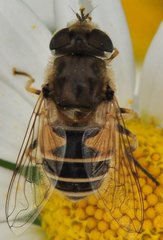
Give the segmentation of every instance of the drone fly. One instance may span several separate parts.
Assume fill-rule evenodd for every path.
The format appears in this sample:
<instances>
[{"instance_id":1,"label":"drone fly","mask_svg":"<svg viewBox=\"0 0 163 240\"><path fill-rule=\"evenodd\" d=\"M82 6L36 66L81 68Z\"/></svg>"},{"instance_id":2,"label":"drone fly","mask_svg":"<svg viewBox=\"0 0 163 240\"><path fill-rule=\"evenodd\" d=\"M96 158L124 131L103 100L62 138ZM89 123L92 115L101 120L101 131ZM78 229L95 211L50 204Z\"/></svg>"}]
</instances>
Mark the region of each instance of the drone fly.
<instances>
[{"instance_id":1,"label":"drone fly","mask_svg":"<svg viewBox=\"0 0 163 240\"><path fill-rule=\"evenodd\" d=\"M17 159L16 166L8 191L6 203L6 217L10 228L17 234L24 231L28 226L38 215L49 197L54 190L58 190L71 201L79 201L91 194L95 194L103 201L105 208L122 228L129 232L139 232L141 228L143 220L143 200L136 167L138 167L152 178L133 157L132 153L136 146L136 137L125 127L124 118L126 115L131 114L131 110L120 108L115 96L115 89L108 66L117 55L118 51L114 46L109 36L104 32L97 28L92 21L89 13L85 14L84 9L80 9L80 14L76 13L77 20L69 26L58 31L52 38L50 44L50 50L52 51L53 59L49 65L46 78L41 90L34 89L30 84L34 81L31 77L28 83L28 90L39 95L37 102L35 106ZM28 74L21 72L14 73L28 76ZM117 209L119 213L117 216Z\"/></svg>"}]
</instances>

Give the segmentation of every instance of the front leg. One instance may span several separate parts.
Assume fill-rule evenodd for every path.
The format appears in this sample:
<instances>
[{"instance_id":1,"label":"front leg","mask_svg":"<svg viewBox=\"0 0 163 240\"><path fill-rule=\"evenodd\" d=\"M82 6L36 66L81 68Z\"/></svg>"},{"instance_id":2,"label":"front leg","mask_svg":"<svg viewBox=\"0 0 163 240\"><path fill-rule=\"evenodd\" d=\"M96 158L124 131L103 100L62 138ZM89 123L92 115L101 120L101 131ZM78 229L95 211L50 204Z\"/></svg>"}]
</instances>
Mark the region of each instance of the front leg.
<instances>
[{"instance_id":1,"label":"front leg","mask_svg":"<svg viewBox=\"0 0 163 240\"><path fill-rule=\"evenodd\" d=\"M38 95L42 92L41 91L32 87L32 85L35 81L30 74L27 73L23 71L20 71L15 68L13 68L13 75L20 75L25 76L29 78L26 83L25 88L28 92L33 93L37 95Z\"/></svg>"}]
</instances>

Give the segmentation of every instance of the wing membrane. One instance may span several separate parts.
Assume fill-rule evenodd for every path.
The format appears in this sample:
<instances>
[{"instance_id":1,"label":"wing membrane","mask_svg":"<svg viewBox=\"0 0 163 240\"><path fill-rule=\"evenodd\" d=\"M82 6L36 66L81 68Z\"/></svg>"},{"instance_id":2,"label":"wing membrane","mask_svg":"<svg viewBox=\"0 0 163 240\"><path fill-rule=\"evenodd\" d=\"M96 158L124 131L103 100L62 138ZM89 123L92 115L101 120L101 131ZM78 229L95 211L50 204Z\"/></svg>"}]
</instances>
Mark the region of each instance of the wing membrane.
<instances>
[{"instance_id":1,"label":"wing membrane","mask_svg":"<svg viewBox=\"0 0 163 240\"><path fill-rule=\"evenodd\" d=\"M105 119L105 123L98 133L93 138L88 130L85 134L83 141L85 146L94 148L98 153L92 157L92 163L97 161L101 161L100 168L92 169L92 177L96 171L102 171L105 167L106 161L110 162L108 170L103 179L103 182L101 186L98 191L98 195L102 200L104 204L106 209L111 215L125 231L135 233L140 232L142 226L143 218L143 203L141 191L138 179L137 171L135 165L133 158L132 153L136 146L136 140L135 136L126 129L123 118L116 100L115 98L114 101L109 103L105 103L102 107L101 112L101 118ZM83 147L83 153L86 158L88 153L85 151L85 147Z\"/></svg>"},{"instance_id":2,"label":"wing membrane","mask_svg":"<svg viewBox=\"0 0 163 240\"><path fill-rule=\"evenodd\" d=\"M48 145L44 142L50 138L50 144L49 148L64 144L64 138L57 138L50 125L46 109L44 100L41 93L32 114L20 151L17 160L16 164L16 168L14 172L10 183L6 201L6 216L8 224L14 233L19 234L26 230L39 214L44 205L51 194L55 185L48 176L42 164L42 158L45 158L49 149L47 149ZM49 153L51 157L55 157Z\"/></svg>"}]
</instances>

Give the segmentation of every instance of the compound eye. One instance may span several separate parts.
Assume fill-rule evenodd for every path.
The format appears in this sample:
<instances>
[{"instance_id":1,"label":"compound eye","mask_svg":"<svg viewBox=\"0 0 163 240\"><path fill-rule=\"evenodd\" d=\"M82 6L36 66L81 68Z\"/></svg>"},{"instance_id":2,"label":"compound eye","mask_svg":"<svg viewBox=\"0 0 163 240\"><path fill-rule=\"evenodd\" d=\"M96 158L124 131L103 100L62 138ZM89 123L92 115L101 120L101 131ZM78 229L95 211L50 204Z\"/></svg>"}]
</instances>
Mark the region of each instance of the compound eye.
<instances>
[{"instance_id":1,"label":"compound eye","mask_svg":"<svg viewBox=\"0 0 163 240\"><path fill-rule=\"evenodd\" d=\"M61 30L56 33L52 38L49 46L50 50L54 50L62 48L67 45L69 45L70 41L69 30L68 28L65 28Z\"/></svg>"},{"instance_id":2,"label":"compound eye","mask_svg":"<svg viewBox=\"0 0 163 240\"><path fill-rule=\"evenodd\" d=\"M113 49L113 44L111 40L107 34L97 29L94 29L90 34L88 41L89 45L93 46L95 48L99 49L101 51L106 52L104 51L108 52L112 52L114 48Z\"/></svg>"}]
</instances>

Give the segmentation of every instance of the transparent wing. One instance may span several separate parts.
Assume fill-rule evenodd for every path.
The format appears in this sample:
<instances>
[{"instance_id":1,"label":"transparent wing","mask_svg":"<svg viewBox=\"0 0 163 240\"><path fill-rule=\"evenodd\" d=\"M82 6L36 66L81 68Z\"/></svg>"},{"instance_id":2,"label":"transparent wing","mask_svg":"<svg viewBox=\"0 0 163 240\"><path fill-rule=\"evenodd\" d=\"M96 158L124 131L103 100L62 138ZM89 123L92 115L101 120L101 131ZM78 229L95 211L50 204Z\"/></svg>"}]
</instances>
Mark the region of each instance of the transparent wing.
<instances>
[{"instance_id":1,"label":"transparent wing","mask_svg":"<svg viewBox=\"0 0 163 240\"><path fill-rule=\"evenodd\" d=\"M135 165L133 158L132 153L136 146L136 138L130 131L126 129L121 111L117 103L116 98L110 103L105 103L101 108L101 119L105 119L104 121L105 123L95 136L91 137L93 130L89 130L85 132L83 140L84 147L83 148L83 153L84 157L88 157L85 149L90 148L94 148L96 153L91 159L93 167L95 162L99 162L98 167L92 168L91 175L90 174L90 168L89 171L89 177L92 177L97 173L104 174L101 185L97 192L99 197L101 198L105 207L108 212L125 231L130 232L136 233L140 232L142 226L143 220L143 203L141 189L139 184L137 171Z\"/></svg>"},{"instance_id":2,"label":"transparent wing","mask_svg":"<svg viewBox=\"0 0 163 240\"><path fill-rule=\"evenodd\" d=\"M55 185L47 175L47 173L42 163L42 159L45 158L48 151L48 145L46 144L44 139L48 139L53 147L64 144L64 138L58 138L53 130L50 125L48 120L47 113L44 100L41 93L32 114L24 139L18 156L16 164L16 168L13 174L9 187L6 202L6 218L9 226L14 233L18 235L25 231L29 226L36 218L39 214L41 210L51 194Z\"/></svg>"}]
</instances>

